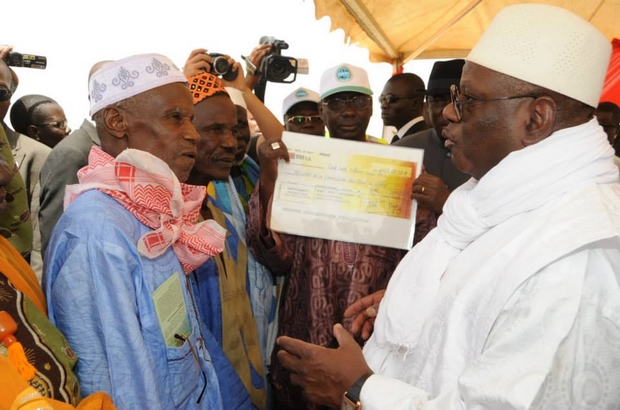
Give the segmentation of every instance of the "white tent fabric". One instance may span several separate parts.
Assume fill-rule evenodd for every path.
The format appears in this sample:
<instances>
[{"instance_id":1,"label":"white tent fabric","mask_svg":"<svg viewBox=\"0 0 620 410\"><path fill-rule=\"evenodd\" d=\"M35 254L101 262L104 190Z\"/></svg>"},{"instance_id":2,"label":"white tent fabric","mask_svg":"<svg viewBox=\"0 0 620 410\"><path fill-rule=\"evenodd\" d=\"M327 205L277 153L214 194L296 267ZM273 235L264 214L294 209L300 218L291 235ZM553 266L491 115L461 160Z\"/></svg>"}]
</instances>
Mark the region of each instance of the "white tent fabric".
<instances>
[{"instance_id":1,"label":"white tent fabric","mask_svg":"<svg viewBox=\"0 0 620 410\"><path fill-rule=\"evenodd\" d=\"M369 50L371 62L389 62L397 68L412 59L432 59L465 57L493 18L503 7L513 4L530 2L552 4L571 10L593 24L609 38L620 37L620 0L539 0L535 1L501 0L314 0L316 20L328 16L331 20L331 29L343 29L347 41Z\"/></svg>"}]
</instances>

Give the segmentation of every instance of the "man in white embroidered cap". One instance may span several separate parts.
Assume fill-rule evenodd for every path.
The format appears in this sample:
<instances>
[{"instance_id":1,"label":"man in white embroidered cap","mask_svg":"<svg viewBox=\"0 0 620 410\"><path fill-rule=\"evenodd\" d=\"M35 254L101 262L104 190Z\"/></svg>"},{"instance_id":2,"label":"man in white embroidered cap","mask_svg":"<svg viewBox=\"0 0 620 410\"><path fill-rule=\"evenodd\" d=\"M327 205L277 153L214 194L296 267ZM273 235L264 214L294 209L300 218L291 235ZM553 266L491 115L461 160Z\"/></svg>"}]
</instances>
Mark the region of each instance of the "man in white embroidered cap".
<instances>
[{"instance_id":1,"label":"man in white embroidered cap","mask_svg":"<svg viewBox=\"0 0 620 410\"><path fill-rule=\"evenodd\" d=\"M333 326L339 349L320 348L291 338L279 337L280 360L292 373L292 378L314 402L353 409L540 409L615 408L620 401L620 373L616 364L620 353L620 183L609 142L593 115L601 92L611 52L611 42L586 20L560 7L536 4L519 4L501 9L467 58L460 83L452 86L452 102L442 113L450 123L443 132L455 166L474 177L450 194L436 228L410 252L396 269L379 306L373 333L362 351L341 325ZM349 311L358 311L357 328L372 324L364 320L375 311L380 294L358 301Z\"/></svg>"},{"instance_id":2,"label":"man in white embroidered cap","mask_svg":"<svg viewBox=\"0 0 620 410\"><path fill-rule=\"evenodd\" d=\"M65 211L53 231L45 258L44 286L50 319L66 336L79 358L76 370L84 393L100 390L108 392L120 409L193 409L236 408L249 404L249 397L213 337L201 323L197 315L191 290L192 271L223 249L225 230L212 220L196 223L206 188L183 184L194 165L199 137L193 125L194 105L183 74L166 56L144 53L108 63L92 74L89 80L90 109L101 143L90 150L88 165L78 172L79 184L66 187Z\"/></svg>"}]
</instances>

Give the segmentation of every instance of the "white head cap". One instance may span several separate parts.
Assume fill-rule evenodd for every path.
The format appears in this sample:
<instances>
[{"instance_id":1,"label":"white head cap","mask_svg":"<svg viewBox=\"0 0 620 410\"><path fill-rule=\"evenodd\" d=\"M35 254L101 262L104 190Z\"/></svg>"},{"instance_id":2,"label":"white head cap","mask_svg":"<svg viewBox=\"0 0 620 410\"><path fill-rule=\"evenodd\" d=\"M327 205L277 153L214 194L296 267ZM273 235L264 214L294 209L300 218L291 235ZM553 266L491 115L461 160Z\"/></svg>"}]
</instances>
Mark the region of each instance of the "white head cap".
<instances>
[{"instance_id":1,"label":"white head cap","mask_svg":"<svg viewBox=\"0 0 620 410\"><path fill-rule=\"evenodd\" d=\"M143 54L131 56L120 60L110 62L92 74L89 80L90 112L91 116L102 109L110 105L155 88L175 82L186 83L187 79L169 58L158 54Z\"/></svg>"},{"instance_id":2,"label":"white head cap","mask_svg":"<svg viewBox=\"0 0 620 410\"><path fill-rule=\"evenodd\" d=\"M325 71L321 77L320 86L320 98L324 99L329 96L340 92L351 91L369 95L373 95L370 85L367 72L363 69L346 63L340 64Z\"/></svg>"},{"instance_id":3,"label":"white head cap","mask_svg":"<svg viewBox=\"0 0 620 410\"><path fill-rule=\"evenodd\" d=\"M232 101L235 105L240 106L247 110L247 105L243 96L243 92L233 87L224 87L228 93Z\"/></svg>"},{"instance_id":4,"label":"white head cap","mask_svg":"<svg viewBox=\"0 0 620 410\"><path fill-rule=\"evenodd\" d=\"M468 56L467 60L493 70L562 94L596 108L602 90L611 54L611 44L604 35L584 19L560 7L540 4L519 4L506 7L499 12Z\"/></svg>"},{"instance_id":5,"label":"white head cap","mask_svg":"<svg viewBox=\"0 0 620 410\"><path fill-rule=\"evenodd\" d=\"M287 114L290 108L299 103L308 101L309 102L313 102L317 104L321 101L318 93L312 90L302 87L300 87L284 98L282 110L283 115Z\"/></svg>"}]
</instances>

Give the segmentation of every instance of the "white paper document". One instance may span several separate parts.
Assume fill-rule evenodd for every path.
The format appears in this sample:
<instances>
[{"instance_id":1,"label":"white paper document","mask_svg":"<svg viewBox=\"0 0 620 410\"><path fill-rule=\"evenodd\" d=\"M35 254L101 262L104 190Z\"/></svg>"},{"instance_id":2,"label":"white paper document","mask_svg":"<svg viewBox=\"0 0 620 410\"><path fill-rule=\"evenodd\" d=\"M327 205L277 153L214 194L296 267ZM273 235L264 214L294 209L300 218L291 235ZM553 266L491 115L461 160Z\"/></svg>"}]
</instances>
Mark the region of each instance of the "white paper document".
<instances>
[{"instance_id":1,"label":"white paper document","mask_svg":"<svg viewBox=\"0 0 620 410\"><path fill-rule=\"evenodd\" d=\"M411 249L415 226L416 202L411 200L412 183L422 170L423 150L417 149L318 137L295 133L285 132L282 138L288 149L291 159L289 164L282 160L278 164L278 177L276 181L271 211L270 228L276 231L304 236L406 249Z\"/></svg>"}]
</instances>

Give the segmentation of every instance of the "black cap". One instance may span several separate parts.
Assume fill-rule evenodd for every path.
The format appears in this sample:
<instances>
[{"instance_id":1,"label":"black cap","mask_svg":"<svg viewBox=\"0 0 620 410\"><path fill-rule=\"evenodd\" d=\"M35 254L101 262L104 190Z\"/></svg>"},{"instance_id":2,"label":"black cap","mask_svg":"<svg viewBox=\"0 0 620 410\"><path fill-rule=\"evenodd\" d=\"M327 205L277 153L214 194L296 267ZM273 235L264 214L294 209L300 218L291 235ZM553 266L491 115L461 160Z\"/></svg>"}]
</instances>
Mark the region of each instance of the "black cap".
<instances>
[{"instance_id":1,"label":"black cap","mask_svg":"<svg viewBox=\"0 0 620 410\"><path fill-rule=\"evenodd\" d=\"M439 61L435 63L429 77L428 85L426 95L434 95L449 94L451 85L454 84L459 85L463 67L465 63L465 59L454 59L456 60L443 61Z\"/></svg>"}]
</instances>

